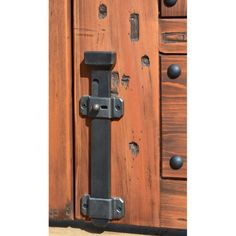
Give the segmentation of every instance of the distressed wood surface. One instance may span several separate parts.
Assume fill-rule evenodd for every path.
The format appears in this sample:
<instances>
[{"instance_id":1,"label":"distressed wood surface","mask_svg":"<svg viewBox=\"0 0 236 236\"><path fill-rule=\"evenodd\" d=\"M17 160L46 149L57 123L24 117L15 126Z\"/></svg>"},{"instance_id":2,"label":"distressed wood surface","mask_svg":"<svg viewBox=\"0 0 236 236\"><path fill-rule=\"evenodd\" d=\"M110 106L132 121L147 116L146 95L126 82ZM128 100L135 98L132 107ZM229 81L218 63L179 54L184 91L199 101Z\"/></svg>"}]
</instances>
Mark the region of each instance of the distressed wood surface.
<instances>
[{"instance_id":1,"label":"distressed wood surface","mask_svg":"<svg viewBox=\"0 0 236 236\"><path fill-rule=\"evenodd\" d=\"M160 52L165 53L177 53L186 54L187 52L187 19L159 19L160 34L160 40L159 38L160 46Z\"/></svg>"},{"instance_id":2,"label":"distressed wood surface","mask_svg":"<svg viewBox=\"0 0 236 236\"><path fill-rule=\"evenodd\" d=\"M161 180L161 213L160 211L161 219L161 227L180 229L186 229L187 227L187 183L186 181L174 180L170 180L164 179L166 180Z\"/></svg>"},{"instance_id":3,"label":"distressed wood surface","mask_svg":"<svg viewBox=\"0 0 236 236\"><path fill-rule=\"evenodd\" d=\"M73 183L72 179L73 171L72 163L73 151L72 138L73 134L72 123L72 77L71 30L71 1L67 0L49 0L49 24L50 28L49 33L49 217L54 220L59 219L73 219Z\"/></svg>"},{"instance_id":4,"label":"distressed wood surface","mask_svg":"<svg viewBox=\"0 0 236 236\"><path fill-rule=\"evenodd\" d=\"M161 85L162 121L162 177L170 177L187 178L187 56L183 55L177 55L173 56L167 55L161 55ZM178 64L181 69L181 74L178 78L174 79L170 79L167 74L167 68L172 64ZM170 158L175 155L182 156L184 163L181 169L175 170L172 169L169 164Z\"/></svg>"},{"instance_id":5,"label":"distressed wood surface","mask_svg":"<svg viewBox=\"0 0 236 236\"><path fill-rule=\"evenodd\" d=\"M148 5L144 0L121 1L117 0L111 1L105 0L101 2L107 6L107 14L102 14L98 12L100 0L74 0L74 25L75 87L75 163L76 183L75 187L76 193L76 219L85 219L81 216L79 202L82 195L89 192L89 122L79 116L79 100L81 96L89 94L89 72L83 63L84 51L89 50L105 51L109 50L117 52L117 63L113 71L112 88L112 93L117 95L124 99L125 109L123 118L112 122L112 143L111 148L112 152L111 187L112 196L118 196L123 198L126 204L125 217L116 223L159 227L160 223L160 169L159 124L160 120L159 93L158 18L158 5L156 0L150 0ZM131 41L131 17L134 13L139 14L139 40L136 31Z\"/></svg>"},{"instance_id":6,"label":"distressed wood surface","mask_svg":"<svg viewBox=\"0 0 236 236\"><path fill-rule=\"evenodd\" d=\"M187 15L187 0L177 0L177 1L175 5L171 7L167 7L164 3L164 0L160 0L161 4L161 8L160 6L161 12L161 17L186 17Z\"/></svg>"}]
</instances>

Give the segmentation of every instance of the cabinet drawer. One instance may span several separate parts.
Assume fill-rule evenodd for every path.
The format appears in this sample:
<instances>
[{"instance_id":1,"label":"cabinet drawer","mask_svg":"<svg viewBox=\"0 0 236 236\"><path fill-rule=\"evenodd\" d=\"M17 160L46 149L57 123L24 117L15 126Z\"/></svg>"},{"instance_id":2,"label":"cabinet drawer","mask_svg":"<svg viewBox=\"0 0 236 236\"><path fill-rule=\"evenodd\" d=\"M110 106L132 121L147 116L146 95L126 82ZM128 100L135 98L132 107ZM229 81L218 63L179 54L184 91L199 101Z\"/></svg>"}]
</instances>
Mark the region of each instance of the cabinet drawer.
<instances>
[{"instance_id":1,"label":"cabinet drawer","mask_svg":"<svg viewBox=\"0 0 236 236\"><path fill-rule=\"evenodd\" d=\"M186 17L187 15L187 0L161 0L161 17Z\"/></svg>"},{"instance_id":2,"label":"cabinet drawer","mask_svg":"<svg viewBox=\"0 0 236 236\"><path fill-rule=\"evenodd\" d=\"M161 182L161 205L160 209L161 213L160 212L161 220L160 225L164 228L169 228L186 229L187 227L187 195L186 197L187 189L187 181L177 180L172 180L162 179Z\"/></svg>"},{"instance_id":3,"label":"cabinet drawer","mask_svg":"<svg viewBox=\"0 0 236 236\"><path fill-rule=\"evenodd\" d=\"M160 41L159 39L160 45L160 52L165 53L177 53L186 54L187 52L187 23L186 19L161 19L159 20L160 30Z\"/></svg>"},{"instance_id":4,"label":"cabinet drawer","mask_svg":"<svg viewBox=\"0 0 236 236\"><path fill-rule=\"evenodd\" d=\"M162 176L165 177L182 178L186 178L187 160L187 152L186 141L187 135L186 131L187 101L187 74L186 61L187 57L184 55L180 55L170 56L166 55L161 57L161 89L162 135ZM177 78L178 72L177 68L181 70L180 74ZM181 168L181 160L183 164Z\"/></svg>"}]
</instances>

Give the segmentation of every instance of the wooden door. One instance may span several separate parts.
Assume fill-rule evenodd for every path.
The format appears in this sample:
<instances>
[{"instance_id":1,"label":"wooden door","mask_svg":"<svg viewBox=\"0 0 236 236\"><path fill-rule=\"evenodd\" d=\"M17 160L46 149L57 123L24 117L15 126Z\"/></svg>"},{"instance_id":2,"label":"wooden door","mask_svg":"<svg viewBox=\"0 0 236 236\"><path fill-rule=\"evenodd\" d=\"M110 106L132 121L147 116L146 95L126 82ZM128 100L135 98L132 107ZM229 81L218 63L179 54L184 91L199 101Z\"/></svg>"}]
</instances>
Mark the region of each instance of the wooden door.
<instances>
[{"instance_id":1,"label":"wooden door","mask_svg":"<svg viewBox=\"0 0 236 236\"><path fill-rule=\"evenodd\" d=\"M85 51L115 51L117 55L117 63L113 70L112 83L112 92L123 99L125 108L124 115L120 120L112 122L111 153L111 190L112 196L120 196L125 202L126 209L124 218L116 223L150 226L160 226L160 147L159 142L160 136L159 71L158 38L158 6L156 0L149 1L149 5L143 0L127 1L120 1L74 0L74 59L75 111L75 189L76 193L75 202L76 209L75 214L76 219L84 219L80 212L80 206L79 202L82 195L89 192L89 129L87 121L79 115L79 100L81 96L89 94L89 73L83 62ZM132 17L138 17L139 35L134 41L131 37ZM106 9L105 13L100 9Z\"/></svg>"},{"instance_id":2,"label":"wooden door","mask_svg":"<svg viewBox=\"0 0 236 236\"><path fill-rule=\"evenodd\" d=\"M186 4L186 0L181 1L171 10L164 5L163 1L123 0L50 0L51 37L50 42L50 66L50 203L50 219L57 220L90 220L80 213L80 200L83 195L90 192L90 120L81 116L79 104L81 96L90 95L90 82L91 70L84 62L84 51L112 51L117 53L117 62L112 70L111 83L111 96L123 98L124 103L124 114L121 119L112 121L111 132L111 196L119 196L125 201L125 214L122 219L112 221L112 223L152 227L186 229L186 223L186 97L186 19L174 19L173 16L186 16L186 10L179 7ZM178 64L181 68L182 74L177 80L168 79L168 67L173 64ZM170 158L175 154L181 156L184 162L183 167L176 169L170 168Z\"/></svg>"}]
</instances>

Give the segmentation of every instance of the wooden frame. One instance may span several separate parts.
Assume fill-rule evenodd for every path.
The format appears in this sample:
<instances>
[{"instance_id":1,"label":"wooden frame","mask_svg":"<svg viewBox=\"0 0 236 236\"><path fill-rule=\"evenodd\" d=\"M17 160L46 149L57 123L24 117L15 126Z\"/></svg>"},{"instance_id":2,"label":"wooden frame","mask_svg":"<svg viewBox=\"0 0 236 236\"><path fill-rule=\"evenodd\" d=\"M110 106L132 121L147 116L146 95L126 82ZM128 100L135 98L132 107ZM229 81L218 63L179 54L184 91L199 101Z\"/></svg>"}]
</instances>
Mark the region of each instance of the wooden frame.
<instances>
[{"instance_id":1,"label":"wooden frame","mask_svg":"<svg viewBox=\"0 0 236 236\"><path fill-rule=\"evenodd\" d=\"M73 211L74 208L73 203L74 202L73 197L73 110L72 73L72 33L71 29L72 9L71 0L50 0L49 3L49 55L49 190L49 199L50 219L73 219L74 216Z\"/></svg>"}]
</instances>

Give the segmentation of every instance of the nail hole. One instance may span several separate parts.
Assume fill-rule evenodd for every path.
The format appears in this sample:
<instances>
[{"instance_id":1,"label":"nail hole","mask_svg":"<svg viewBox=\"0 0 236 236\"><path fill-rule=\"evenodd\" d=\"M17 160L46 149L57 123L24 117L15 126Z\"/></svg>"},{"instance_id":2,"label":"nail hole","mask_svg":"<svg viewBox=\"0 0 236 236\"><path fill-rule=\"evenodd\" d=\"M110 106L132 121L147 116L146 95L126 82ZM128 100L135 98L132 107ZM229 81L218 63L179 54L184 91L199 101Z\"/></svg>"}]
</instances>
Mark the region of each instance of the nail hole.
<instances>
[{"instance_id":1,"label":"nail hole","mask_svg":"<svg viewBox=\"0 0 236 236\"><path fill-rule=\"evenodd\" d=\"M100 4L99 7L99 19L104 19L107 15L107 6L104 4Z\"/></svg>"},{"instance_id":2,"label":"nail hole","mask_svg":"<svg viewBox=\"0 0 236 236\"><path fill-rule=\"evenodd\" d=\"M117 207L116 211L119 213L121 213L122 209L121 207Z\"/></svg>"},{"instance_id":3,"label":"nail hole","mask_svg":"<svg viewBox=\"0 0 236 236\"><path fill-rule=\"evenodd\" d=\"M121 81L122 87L123 85L125 89L127 89L129 85L130 77L130 76L124 74L122 77Z\"/></svg>"},{"instance_id":4,"label":"nail hole","mask_svg":"<svg viewBox=\"0 0 236 236\"><path fill-rule=\"evenodd\" d=\"M141 58L141 62L143 66L149 67L150 65L150 61L148 56L146 55L145 55Z\"/></svg>"},{"instance_id":5,"label":"nail hole","mask_svg":"<svg viewBox=\"0 0 236 236\"><path fill-rule=\"evenodd\" d=\"M130 142L129 144L129 148L131 151L132 155L136 157L139 153L139 145L135 142Z\"/></svg>"},{"instance_id":6,"label":"nail hole","mask_svg":"<svg viewBox=\"0 0 236 236\"><path fill-rule=\"evenodd\" d=\"M116 105L116 107L115 107L117 111L120 111L121 108L120 105Z\"/></svg>"},{"instance_id":7,"label":"nail hole","mask_svg":"<svg viewBox=\"0 0 236 236\"><path fill-rule=\"evenodd\" d=\"M87 104L86 103L82 103L82 109L86 109L87 108Z\"/></svg>"}]
</instances>

